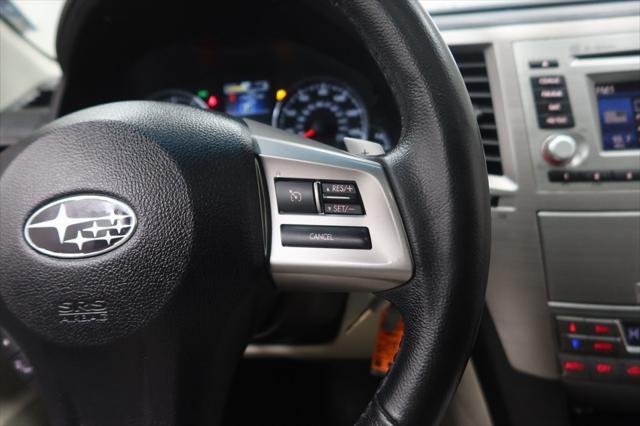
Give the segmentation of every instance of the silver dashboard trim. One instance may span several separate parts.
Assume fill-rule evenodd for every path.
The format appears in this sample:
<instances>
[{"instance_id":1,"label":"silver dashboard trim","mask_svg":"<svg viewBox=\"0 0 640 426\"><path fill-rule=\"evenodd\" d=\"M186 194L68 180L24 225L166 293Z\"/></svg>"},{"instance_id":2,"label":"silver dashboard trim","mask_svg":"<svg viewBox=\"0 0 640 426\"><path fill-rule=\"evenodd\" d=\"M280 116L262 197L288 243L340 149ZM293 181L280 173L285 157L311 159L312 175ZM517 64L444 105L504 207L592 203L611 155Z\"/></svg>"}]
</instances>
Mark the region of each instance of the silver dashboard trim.
<instances>
[{"instance_id":1,"label":"silver dashboard trim","mask_svg":"<svg viewBox=\"0 0 640 426\"><path fill-rule=\"evenodd\" d=\"M547 305L551 308L564 309L570 309L590 311L596 311L629 312L640 313L640 306L609 305L595 304L590 304L567 302L549 301Z\"/></svg>"},{"instance_id":2,"label":"silver dashboard trim","mask_svg":"<svg viewBox=\"0 0 640 426\"><path fill-rule=\"evenodd\" d=\"M510 178L505 176L489 175L488 177L489 182L490 194L497 196L509 196L515 194L518 190L518 185Z\"/></svg>"}]
</instances>

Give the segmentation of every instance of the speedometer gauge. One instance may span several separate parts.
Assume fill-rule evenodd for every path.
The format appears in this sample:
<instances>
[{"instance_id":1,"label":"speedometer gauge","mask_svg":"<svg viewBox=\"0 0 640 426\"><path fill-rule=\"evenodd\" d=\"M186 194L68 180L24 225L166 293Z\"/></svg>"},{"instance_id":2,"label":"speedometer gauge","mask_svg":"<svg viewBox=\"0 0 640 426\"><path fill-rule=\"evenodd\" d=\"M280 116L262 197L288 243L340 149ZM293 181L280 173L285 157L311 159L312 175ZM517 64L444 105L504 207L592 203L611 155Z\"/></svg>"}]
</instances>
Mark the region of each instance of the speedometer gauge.
<instances>
[{"instance_id":1,"label":"speedometer gauge","mask_svg":"<svg viewBox=\"0 0 640 426\"><path fill-rule=\"evenodd\" d=\"M348 137L366 139L369 132L368 114L363 101L351 88L344 83L332 80L318 80L305 83L293 88L288 96L277 103L273 114L272 125L289 132L342 148L344 147L343 138Z\"/></svg>"}]
</instances>

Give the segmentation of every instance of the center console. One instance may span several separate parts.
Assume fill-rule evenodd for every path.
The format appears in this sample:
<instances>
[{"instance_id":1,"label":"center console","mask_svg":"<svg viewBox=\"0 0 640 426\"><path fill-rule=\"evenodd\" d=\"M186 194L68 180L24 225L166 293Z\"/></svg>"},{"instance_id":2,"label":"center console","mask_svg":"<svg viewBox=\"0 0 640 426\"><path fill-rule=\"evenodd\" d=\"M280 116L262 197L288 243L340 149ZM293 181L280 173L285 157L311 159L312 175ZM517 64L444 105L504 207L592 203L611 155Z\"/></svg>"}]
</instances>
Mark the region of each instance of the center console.
<instances>
[{"instance_id":1,"label":"center console","mask_svg":"<svg viewBox=\"0 0 640 426\"><path fill-rule=\"evenodd\" d=\"M640 39L635 32L600 36L522 41L514 44L514 53L538 201L536 214L550 313L554 324L557 358L562 378L580 389L582 385L605 384L628 389L621 394L640 399L640 245L640 207L620 209L617 204L595 203L565 203L562 209L550 207L544 200L559 196L579 200L579 194L632 194L640 190Z\"/></svg>"}]
</instances>

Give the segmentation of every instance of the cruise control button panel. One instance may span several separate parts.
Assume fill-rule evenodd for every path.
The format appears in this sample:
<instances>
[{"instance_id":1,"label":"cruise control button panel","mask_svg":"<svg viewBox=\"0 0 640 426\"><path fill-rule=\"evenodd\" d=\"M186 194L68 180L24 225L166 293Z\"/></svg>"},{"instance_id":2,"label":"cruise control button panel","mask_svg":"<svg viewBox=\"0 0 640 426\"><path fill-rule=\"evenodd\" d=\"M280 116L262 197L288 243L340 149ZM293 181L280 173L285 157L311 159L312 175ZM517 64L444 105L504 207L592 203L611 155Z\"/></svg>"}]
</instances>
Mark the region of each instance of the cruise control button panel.
<instances>
[{"instance_id":1,"label":"cruise control button panel","mask_svg":"<svg viewBox=\"0 0 640 426\"><path fill-rule=\"evenodd\" d=\"M281 225L282 246L299 247L332 248L347 249L361 249L368 250L372 248L370 235L368 228L364 227L328 226L296 225Z\"/></svg>"},{"instance_id":2,"label":"cruise control button panel","mask_svg":"<svg viewBox=\"0 0 640 426\"><path fill-rule=\"evenodd\" d=\"M378 292L394 288L410 280L414 272L413 262L402 219L382 163L361 156L350 154L310 139L305 139L247 119L248 126L252 130L262 176L266 249L271 277L275 285L282 289L336 291ZM299 192L303 200L288 191Z\"/></svg>"},{"instance_id":3,"label":"cruise control button panel","mask_svg":"<svg viewBox=\"0 0 640 426\"><path fill-rule=\"evenodd\" d=\"M356 182L322 182L320 187L321 191L321 200L323 213L328 214L351 215L362 215L365 213Z\"/></svg>"}]
</instances>

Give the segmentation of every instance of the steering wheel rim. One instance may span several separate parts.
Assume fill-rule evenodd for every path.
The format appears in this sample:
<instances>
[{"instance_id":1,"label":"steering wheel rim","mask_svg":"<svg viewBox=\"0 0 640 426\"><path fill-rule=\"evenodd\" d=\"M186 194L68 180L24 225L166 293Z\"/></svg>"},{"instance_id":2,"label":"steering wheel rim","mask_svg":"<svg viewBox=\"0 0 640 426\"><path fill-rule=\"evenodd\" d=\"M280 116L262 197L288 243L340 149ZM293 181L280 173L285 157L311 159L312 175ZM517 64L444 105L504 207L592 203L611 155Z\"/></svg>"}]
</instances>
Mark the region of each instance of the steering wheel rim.
<instances>
[{"instance_id":1,"label":"steering wheel rim","mask_svg":"<svg viewBox=\"0 0 640 426\"><path fill-rule=\"evenodd\" d=\"M336 13L349 22L377 62L393 92L400 111L402 126L401 140L392 152L376 160L385 172L401 215L413 263L413 277L405 284L377 293L397 306L405 320L405 332L400 351L389 374L385 378L358 423L363 424L436 424L441 418L470 355L483 307L490 252L490 219L489 196L484 157L473 110L460 74L435 25L416 1L394 2L379 0L332 0L322 4L327 13ZM18 184L11 180L11 164L42 137L64 133L65 129L90 123L129 120L136 123L150 121L160 128L157 116L149 118L144 111L146 104L114 106L87 110L57 121L22 144L0 155L0 184L6 184L0 199L0 218L14 209L3 208L2 195L14 194ZM26 351L44 366L49 364L42 352L53 354L52 341L57 351L61 345L76 346L82 341L40 329L34 336L35 320L17 312L15 292L16 271L3 268L0 272L5 284L0 287L0 317ZM69 401L55 400L53 420L62 423L91 421L91 412L69 412ZM207 126L233 130L230 138L244 139L247 132L232 120L214 118ZM249 318L236 318L244 330L242 338L228 337L234 342L232 351L237 356L250 333ZM109 357L122 348L132 349L121 340L136 339L126 330L118 334L115 329ZM57 376L48 370L40 379L47 394L56 394ZM199 122L191 111L164 106L161 113L178 115L187 121ZM184 421L186 417L179 417L180 408L172 406L161 412L168 417L167 423ZM242 300L245 308L254 307L257 294L265 294L265 290L243 287L252 296ZM140 323L160 334L168 322L149 322ZM257 213L257 188L245 187L256 201L244 207ZM159 415L136 409L136 419L150 421ZM65 348L58 350L53 360L77 351ZM91 371L91 362L78 361L81 371ZM0 247L0 260L6 261L12 253ZM256 254L254 228L250 252ZM220 415L210 414L199 418L216 419ZM111 344L108 338L91 344ZM68 385L69 395L80 388ZM259 131L250 126L254 139ZM254 255L253 268L261 261ZM108 420L92 419L97 424ZM155 340L150 346L159 349ZM228 373L222 381L230 381Z\"/></svg>"},{"instance_id":2,"label":"steering wheel rim","mask_svg":"<svg viewBox=\"0 0 640 426\"><path fill-rule=\"evenodd\" d=\"M484 304L490 252L490 209L486 167L475 117L463 80L448 48L430 17L416 1L400 2L370 1L338 1L338 6L349 19L376 60L394 94L402 120L402 135L397 147L382 160L398 200L415 263L415 276L405 285L379 294L399 308L405 320L405 332L399 353L392 368L360 420L360 424L438 424L453 394L472 350Z\"/></svg>"}]
</instances>

